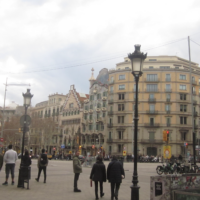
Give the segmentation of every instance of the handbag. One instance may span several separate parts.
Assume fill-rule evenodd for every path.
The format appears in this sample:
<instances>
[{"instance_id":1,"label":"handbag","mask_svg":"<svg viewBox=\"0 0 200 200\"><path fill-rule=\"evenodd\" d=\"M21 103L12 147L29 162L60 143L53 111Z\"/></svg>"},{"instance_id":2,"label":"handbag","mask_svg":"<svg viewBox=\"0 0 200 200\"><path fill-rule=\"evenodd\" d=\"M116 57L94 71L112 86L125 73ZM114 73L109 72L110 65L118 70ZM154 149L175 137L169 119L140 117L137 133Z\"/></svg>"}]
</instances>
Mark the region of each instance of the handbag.
<instances>
[{"instance_id":1,"label":"handbag","mask_svg":"<svg viewBox=\"0 0 200 200\"><path fill-rule=\"evenodd\" d=\"M92 188L92 180L90 180L90 185Z\"/></svg>"}]
</instances>

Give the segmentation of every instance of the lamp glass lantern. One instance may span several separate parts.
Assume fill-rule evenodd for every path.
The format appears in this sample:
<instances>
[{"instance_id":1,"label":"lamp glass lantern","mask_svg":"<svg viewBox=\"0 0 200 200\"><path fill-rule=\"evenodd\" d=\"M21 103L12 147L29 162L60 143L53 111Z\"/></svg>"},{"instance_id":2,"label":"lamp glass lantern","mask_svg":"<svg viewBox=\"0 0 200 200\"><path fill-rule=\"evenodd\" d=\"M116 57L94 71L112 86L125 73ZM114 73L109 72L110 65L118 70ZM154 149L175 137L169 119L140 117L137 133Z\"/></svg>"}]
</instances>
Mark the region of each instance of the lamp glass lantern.
<instances>
[{"instance_id":1,"label":"lamp glass lantern","mask_svg":"<svg viewBox=\"0 0 200 200\"><path fill-rule=\"evenodd\" d=\"M30 106L31 102L31 98L34 96L32 94L31 96L30 89L27 89L27 92L24 94L23 92L24 102L24 106Z\"/></svg>"},{"instance_id":2,"label":"lamp glass lantern","mask_svg":"<svg viewBox=\"0 0 200 200\"><path fill-rule=\"evenodd\" d=\"M131 60L132 72L132 73L135 77L135 75L138 76L138 75L141 76L143 71L143 65L144 61L146 58L147 54L144 54L140 52L140 49L141 45L137 45L139 44L135 45L135 50L132 54L128 54L128 58Z\"/></svg>"}]
</instances>

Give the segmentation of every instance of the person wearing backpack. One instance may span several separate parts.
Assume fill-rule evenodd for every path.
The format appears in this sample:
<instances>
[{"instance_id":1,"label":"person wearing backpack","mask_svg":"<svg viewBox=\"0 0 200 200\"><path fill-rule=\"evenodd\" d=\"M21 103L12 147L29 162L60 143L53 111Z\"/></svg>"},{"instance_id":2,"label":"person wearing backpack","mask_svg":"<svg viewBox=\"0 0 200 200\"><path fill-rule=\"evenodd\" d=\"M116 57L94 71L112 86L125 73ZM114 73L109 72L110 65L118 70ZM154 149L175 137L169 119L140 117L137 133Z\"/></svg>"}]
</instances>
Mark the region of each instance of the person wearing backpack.
<instances>
[{"instance_id":1,"label":"person wearing backpack","mask_svg":"<svg viewBox=\"0 0 200 200\"><path fill-rule=\"evenodd\" d=\"M42 154L39 156L38 161L38 177L35 179L38 183L39 181L40 175L42 170L43 170L44 176L44 183L46 183L46 168L48 164L48 161L47 154L45 154L45 149L42 149Z\"/></svg>"}]
</instances>

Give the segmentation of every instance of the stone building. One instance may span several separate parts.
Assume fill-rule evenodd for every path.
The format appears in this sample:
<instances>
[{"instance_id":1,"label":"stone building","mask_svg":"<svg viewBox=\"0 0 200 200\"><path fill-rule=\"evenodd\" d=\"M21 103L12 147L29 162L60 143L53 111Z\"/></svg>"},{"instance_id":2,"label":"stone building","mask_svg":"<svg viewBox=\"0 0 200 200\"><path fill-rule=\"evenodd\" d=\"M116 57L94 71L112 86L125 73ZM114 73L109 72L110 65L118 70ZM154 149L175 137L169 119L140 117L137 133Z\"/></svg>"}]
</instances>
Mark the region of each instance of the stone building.
<instances>
[{"instance_id":1,"label":"stone building","mask_svg":"<svg viewBox=\"0 0 200 200\"><path fill-rule=\"evenodd\" d=\"M82 124L82 147L85 154L86 154L86 152L91 154L92 155L96 155L101 152L105 155L106 149L106 143L107 121L107 102L108 80L108 70L104 68L99 73L99 74L96 79L94 78L93 73L94 70L92 68L92 75L89 81L90 81L90 90L89 92L90 98L84 101L84 112Z\"/></svg>"},{"instance_id":2,"label":"stone building","mask_svg":"<svg viewBox=\"0 0 200 200\"><path fill-rule=\"evenodd\" d=\"M188 60L175 56L151 56L146 58L143 69L143 74L140 78L139 82L138 107L139 118L138 125L138 153L144 155L163 155L163 150L165 143L163 140L163 131L168 129L171 151L171 153L176 156L180 154L185 155L186 153L193 154L192 146L192 122L194 122L194 130L199 138L199 109L200 103L199 99L200 93L200 69L197 63L191 62L192 73L190 78L190 64ZM131 73L131 64L129 59L125 58L124 62L118 63L115 69L109 71L109 88L108 111L108 125L107 138L108 150L110 154L122 154L122 150L126 150L128 154L132 154L133 150L133 124L135 97L135 83L133 75ZM188 149L185 148L184 143L185 141L189 144ZM195 116L191 116L193 112Z\"/></svg>"},{"instance_id":3,"label":"stone building","mask_svg":"<svg viewBox=\"0 0 200 200\"><path fill-rule=\"evenodd\" d=\"M61 110L59 123L60 135L62 141L61 145L63 146L63 150L62 148L64 154L69 154L70 152L74 153L75 151L79 149L79 145L81 145L83 141L82 138L82 131L81 127L83 114L83 110L84 100L88 99L89 95L88 94L80 93L77 92L74 85L71 85L70 88L69 93L68 93L62 106L62 110Z\"/></svg>"}]
</instances>

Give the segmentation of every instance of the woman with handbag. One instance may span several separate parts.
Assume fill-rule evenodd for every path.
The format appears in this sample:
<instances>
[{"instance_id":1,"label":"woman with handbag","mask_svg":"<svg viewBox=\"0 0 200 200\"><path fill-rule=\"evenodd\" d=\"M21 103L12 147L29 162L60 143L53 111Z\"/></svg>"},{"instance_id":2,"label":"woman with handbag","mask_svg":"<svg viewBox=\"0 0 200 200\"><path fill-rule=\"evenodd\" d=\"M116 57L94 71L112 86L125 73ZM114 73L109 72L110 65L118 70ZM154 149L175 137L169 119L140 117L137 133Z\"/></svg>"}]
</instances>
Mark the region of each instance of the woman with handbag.
<instances>
[{"instance_id":1,"label":"woman with handbag","mask_svg":"<svg viewBox=\"0 0 200 200\"><path fill-rule=\"evenodd\" d=\"M91 172L90 176L90 180L95 182L95 193L96 199L100 199L98 197L98 183L99 181L100 189L100 197L103 197L104 196L103 189L103 182L106 182L106 169L104 163L102 162L102 158L103 157L99 156L95 159L97 160L95 164L94 164L92 169Z\"/></svg>"}]
</instances>

